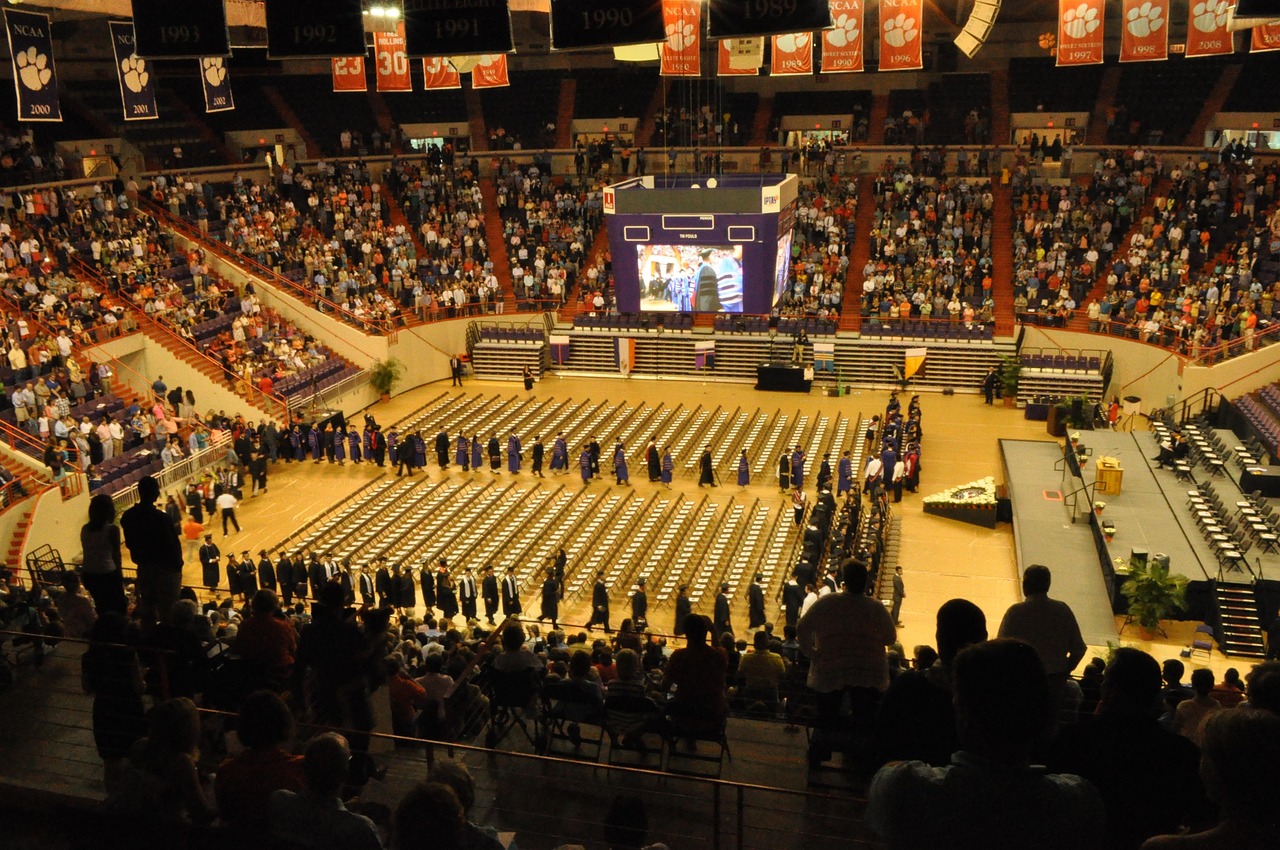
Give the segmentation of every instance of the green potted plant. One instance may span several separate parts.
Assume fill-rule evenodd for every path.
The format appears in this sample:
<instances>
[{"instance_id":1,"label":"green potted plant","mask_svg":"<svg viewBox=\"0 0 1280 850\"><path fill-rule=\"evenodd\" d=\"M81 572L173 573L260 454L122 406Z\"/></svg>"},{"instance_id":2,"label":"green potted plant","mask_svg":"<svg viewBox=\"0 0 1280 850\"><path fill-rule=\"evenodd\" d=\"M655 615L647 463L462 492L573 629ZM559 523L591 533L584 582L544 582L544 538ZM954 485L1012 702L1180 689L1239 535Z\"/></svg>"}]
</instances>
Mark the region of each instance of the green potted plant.
<instances>
[{"instance_id":1,"label":"green potted plant","mask_svg":"<svg viewBox=\"0 0 1280 850\"><path fill-rule=\"evenodd\" d=\"M1168 566L1155 558L1150 558L1144 563L1127 563L1125 571L1117 571L1121 574L1128 573L1121 587L1121 593L1128 602L1128 620L1138 623L1143 639L1150 639L1157 633L1166 635L1159 623L1184 607L1188 579L1183 576L1170 574Z\"/></svg>"},{"instance_id":2,"label":"green potted plant","mask_svg":"<svg viewBox=\"0 0 1280 850\"><path fill-rule=\"evenodd\" d=\"M382 360L377 360L370 364L369 369L370 383L379 394L381 401L385 402L389 400L392 390L403 374L404 366L400 361L390 357Z\"/></svg>"},{"instance_id":3,"label":"green potted plant","mask_svg":"<svg viewBox=\"0 0 1280 850\"><path fill-rule=\"evenodd\" d=\"M1020 359L1016 356L1004 355L1001 359L1001 365L999 371L999 378L1001 383L1003 402L1006 407L1014 407L1016 403L1021 371L1023 367Z\"/></svg>"}]
</instances>

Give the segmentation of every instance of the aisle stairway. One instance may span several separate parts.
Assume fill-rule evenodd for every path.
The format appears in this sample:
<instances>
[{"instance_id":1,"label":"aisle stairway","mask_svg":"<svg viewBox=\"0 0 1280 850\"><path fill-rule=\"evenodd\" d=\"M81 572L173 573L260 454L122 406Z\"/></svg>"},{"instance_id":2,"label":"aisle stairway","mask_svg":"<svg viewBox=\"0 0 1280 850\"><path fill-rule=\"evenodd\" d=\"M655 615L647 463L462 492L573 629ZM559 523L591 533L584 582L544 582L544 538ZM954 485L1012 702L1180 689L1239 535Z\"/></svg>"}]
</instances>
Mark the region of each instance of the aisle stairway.
<instances>
[{"instance_id":1,"label":"aisle stairway","mask_svg":"<svg viewBox=\"0 0 1280 850\"><path fill-rule=\"evenodd\" d=\"M1188 132L1182 144L1199 147L1205 144L1205 133L1211 128L1211 123L1222 111L1227 99L1235 87L1243 69L1243 63L1235 63L1227 66L1218 77L1213 88L1201 108L1196 120Z\"/></svg>"},{"instance_id":2,"label":"aisle stairway","mask_svg":"<svg viewBox=\"0 0 1280 850\"><path fill-rule=\"evenodd\" d=\"M1263 658L1265 653L1262 635L1262 626L1258 613L1258 602L1252 585L1219 581L1214 584L1221 628L1221 649L1228 656Z\"/></svg>"},{"instance_id":3,"label":"aisle stairway","mask_svg":"<svg viewBox=\"0 0 1280 850\"><path fill-rule=\"evenodd\" d=\"M655 122L665 102L665 90L667 83L666 77L659 77L652 96L636 129L635 140L637 147L645 148L654 143L654 134ZM649 160L657 164L656 158L651 157Z\"/></svg>"},{"instance_id":4,"label":"aisle stairway","mask_svg":"<svg viewBox=\"0 0 1280 850\"><path fill-rule=\"evenodd\" d=\"M990 143L1000 145L1009 143L1011 129L1009 101L1009 75L1007 65L1001 64L990 72L991 106L990 133Z\"/></svg>"},{"instance_id":5,"label":"aisle stairway","mask_svg":"<svg viewBox=\"0 0 1280 850\"><path fill-rule=\"evenodd\" d=\"M268 103L280 116L287 126L293 128L306 146L308 158L319 158L323 156L322 148L293 109L288 100L282 96L275 86L263 84L260 89L264 98Z\"/></svg>"},{"instance_id":6,"label":"aisle stairway","mask_svg":"<svg viewBox=\"0 0 1280 850\"><path fill-rule=\"evenodd\" d=\"M463 84L464 93L467 110L471 149L474 152L489 151L488 131L485 122L482 103L479 92L475 90L469 78Z\"/></svg>"},{"instance_id":7,"label":"aisle stairway","mask_svg":"<svg viewBox=\"0 0 1280 850\"><path fill-rule=\"evenodd\" d=\"M1106 67L1098 91L1094 108L1089 120L1086 136L1086 145L1102 145L1107 143L1107 113L1113 108L1120 81L1121 73L1120 66L1115 65Z\"/></svg>"},{"instance_id":8,"label":"aisle stairway","mask_svg":"<svg viewBox=\"0 0 1280 850\"><path fill-rule=\"evenodd\" d=\"M575 78L566 76L561 82L556 123L556 131L555 146L560 149L567 149L572 147L572 123L574 116L576 98L577 82Z\"/></svg>"},{"instance_id":9,"label":"aisle stairway","mask_svg":"<svg viewBox=\"0 0 1280 850\"><path fill-rule=\"evenodd\" d=\"M515 311L515 297L513 288L511 270L497 198L496 185L492 178L484 178L479 181L484 207L483 219L489 255L493 263L493 271L499 282L507 309Z\"/></svg>"},{"instance_id":10,"label":"aisle stairway","mask_svg":"<svg viewBox=\"0 0 1280 850\"><path fill-rule=\"evenodd\" d=\"M889 92L882 92L874 95L869 116L868 143L872 145L883 145L885 136L885 122L889 115Z\"/></svg>"},{"instance_id":11,"label":"aisle stairway","mask_svg":"<svg viewBox=\"0 0 1280 850\"><path fill-rule=\"evenodd\" d=\"M861 312L864 276L863 270L871 255L871 230L875 217L876 203L873 194L875 174L860 175L855 218L855 238L846 277L839 329L846 331L858 331L861 326Z\"/></svg>"},{"instance_id":12,"label":"aisle stairway","mask_svg":"<svg viewBox=\"0 0 1280 850\"><path fill-rule=\"evenodd\" d=\"M426 250L421 240L421 233L413 227L405 215L402 207L397 201L385 182L382 186L382 198L387 199L388 221L392 226L403 226L412 241L418 257L426 257Z\"/></svg>"},{"instance_id":13,"label":"aisle stairway","mask_svg":"<svg viewBox=\"0 0 1280 850\"><path fill-rule=\"evenodd\" d=\"M778 140L770 137L770 127L773 116L775 95L771 92L767 92L761 95L753 120L749 144L756 146L774 145Z\"/></svg>"},{"instance_id":14,"label":"aisle stairway","mask_svg":"<svg viewBox=\"0 0 1280 850\"><path fill-rule=\"evenodd\" d=\"M992 223L993 297L995 304L995 336L1011 336L1015 328L1013 273L1013 237L1012 193L1010 187L995 180L992 185L994 202Z\"/></svg>"}]
</instances>

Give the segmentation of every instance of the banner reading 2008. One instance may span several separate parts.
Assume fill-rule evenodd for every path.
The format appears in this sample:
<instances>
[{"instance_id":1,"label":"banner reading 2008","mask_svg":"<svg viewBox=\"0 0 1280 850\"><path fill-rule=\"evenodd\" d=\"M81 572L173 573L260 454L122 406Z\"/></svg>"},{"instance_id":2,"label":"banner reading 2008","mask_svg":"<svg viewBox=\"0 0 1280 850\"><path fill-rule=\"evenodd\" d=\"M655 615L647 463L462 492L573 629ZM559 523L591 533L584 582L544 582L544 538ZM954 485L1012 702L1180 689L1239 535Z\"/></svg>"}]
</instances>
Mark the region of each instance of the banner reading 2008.
<instances>
[{"instance_id":1,"label":"banner reading 2008","mask_svg":"<svg viewBox=\"0 0 1280 850\"><path fill-rule=\"evenodd\" d=\"M53 122L62 121L48 15L5 9L4 14L8 42L13 64L14 82L17 95L17 120L33 122Z\"/></svg>"},{"instance_id":2,"label":"banner reading 2008","mask_svg":"<svg viewBox=\"0 0 1280 850\"><path fill-rule=\"evenodd\" d=\"M1059 0L1057 63L1059 67L1080 65L1101 64L1103 60L1104 22L1104 0Z\"/></svg>"},{"instance_id":3,"label":"banner reading 2008","mask_svg":"<svg viewBox=\"0 0 1280 850\"><path fill-rule=\"evenodd\" d=\"M136 56L135 35L132 21L109 21L109 27L123 108L123 116L125 121L158 119L154 81L146 59Z\"/></svg>"},{"instance_id":4,"label":"banner reading 2008","mask_svg":"<svg viewBox=\"0 0 1280 850\"><path fill-rule=\"evenodd\" d=\"M1234 49L1233 33L1228 31L1229 4L1228 0L1193 0L1188 5L1188 20L1185 56L1190 58L1231 54Z\"/></svg>"},{"instance_id":5,"label":"banner reading 2008","mask_svg":"<svg viewBox=\"0 0 1280 850\"><path fill-rule=\"evenodd\" d=\"M879 5L880 15L880 53L879 70L918 70L923 67L922 54L923 0L881 0Z\"/></svg>"}]
</instances>

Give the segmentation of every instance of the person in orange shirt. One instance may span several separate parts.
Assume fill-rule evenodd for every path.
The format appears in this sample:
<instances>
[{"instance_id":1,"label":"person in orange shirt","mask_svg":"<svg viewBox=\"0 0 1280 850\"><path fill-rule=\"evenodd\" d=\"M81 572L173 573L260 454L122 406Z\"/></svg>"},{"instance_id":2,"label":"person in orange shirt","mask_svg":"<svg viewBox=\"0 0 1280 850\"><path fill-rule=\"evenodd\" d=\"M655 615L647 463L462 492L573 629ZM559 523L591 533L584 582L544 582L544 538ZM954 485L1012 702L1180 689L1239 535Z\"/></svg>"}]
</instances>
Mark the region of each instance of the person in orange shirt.
<instances>
[{"instance_id":1,"label":"person in orange shirt","mask_svg":"<svg viewBox=\"0 0 1280 850\"><path fill-rule=\"evenodd\" d=\"M190 515L182 527L182 534L186 547L186 559L191 560L196 557L202 536L204 532L204 525L195 519L194 515Z\"/></svg>"}]
</instances>

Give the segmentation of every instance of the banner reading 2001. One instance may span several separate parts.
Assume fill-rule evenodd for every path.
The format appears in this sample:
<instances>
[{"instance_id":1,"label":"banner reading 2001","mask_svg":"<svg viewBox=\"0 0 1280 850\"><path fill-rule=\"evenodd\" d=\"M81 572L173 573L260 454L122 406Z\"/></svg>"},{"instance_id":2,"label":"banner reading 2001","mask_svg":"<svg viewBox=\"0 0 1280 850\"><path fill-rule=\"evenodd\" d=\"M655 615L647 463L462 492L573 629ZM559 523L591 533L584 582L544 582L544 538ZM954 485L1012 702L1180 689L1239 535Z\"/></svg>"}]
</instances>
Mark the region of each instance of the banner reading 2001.
<instances>
[{"instance_id":1,"label":"banner reading 2001","mask_svg":"<svg viewBox=\"0 0 1280 850\"><path fill-rule=\"evenodd\" d=\"M136 55L134 27L129 21L108 21L123 109L124 121L158 119L154 81L146 60Z\"/></svg>"},{"instance_id":2,"label":"banner reading 2001","mask_svg":"<svg viewBox=\"0 0 1280 850\"><path fill-rule=\"evenodd\" d=\"M1104 0L1059 0L1057 63L1059 67L1080 65L1101 64L1103 60L1104 14Z\"/></svg>"},{"instance_id":3,"label":"banner reading 2001","mask_svg":"<svg viewBox=\"0 0 1280 850\"><path fill-rule=\"evenodd\" d=\"M879 70L917 70L923 68L922 57L923 0L880 0L880 55Z\"/></svg>"},{"instance_id":4,"label":"banner reading 2001","mask_svg":"<svg viewBox=\"0 0 1280 850\"><path fill-rule=\"evenodd\" d=\"M1168 60L1168 26L1169 0L1123 0L1120 62Z\"/></svg>"},{"instance_id":5,"label":"banner reading 2001","mask_svg":"<svg viewBox=\"0 0 1280 850\"><path fill-rule=\"evenodd\" d=\"M5 9L4 14L9 46L13 64L14 82L17 95L17 120L33 122L53 122L62 120L61 116L57 80L54 65L49 19L47 15Z\"/></svg>"}]
</instances>

